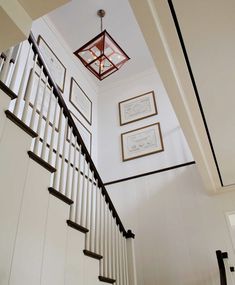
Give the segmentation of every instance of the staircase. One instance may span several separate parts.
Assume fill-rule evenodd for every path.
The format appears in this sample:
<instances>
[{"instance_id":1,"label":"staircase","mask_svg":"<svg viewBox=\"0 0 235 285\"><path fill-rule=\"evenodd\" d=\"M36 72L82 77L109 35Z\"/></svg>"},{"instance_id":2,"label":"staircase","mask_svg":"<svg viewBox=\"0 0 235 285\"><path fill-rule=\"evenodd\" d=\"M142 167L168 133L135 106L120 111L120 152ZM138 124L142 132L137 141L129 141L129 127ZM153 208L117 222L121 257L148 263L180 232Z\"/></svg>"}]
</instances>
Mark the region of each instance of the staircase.
<instances>
[{"instance_id":1,"label":"staircase","mask_svg":"<svg viewBox=\"0 0 235 285\"><path fill-rule=\"evenodd\" d=\"M126 231L109 196L57 86L51 76L34 38L31 33L29 40L9 49L6 53L2 54L0 60L0 179L1 183L0 192L0 284L34 285L39 284L47 285L72 284L79 284L88 285L107 283L115 283L119 285L136 285L136 274L134 250L134 235L130 230ZM14 54L18 55L13 59Z\"/></svg>"}]
</instances>

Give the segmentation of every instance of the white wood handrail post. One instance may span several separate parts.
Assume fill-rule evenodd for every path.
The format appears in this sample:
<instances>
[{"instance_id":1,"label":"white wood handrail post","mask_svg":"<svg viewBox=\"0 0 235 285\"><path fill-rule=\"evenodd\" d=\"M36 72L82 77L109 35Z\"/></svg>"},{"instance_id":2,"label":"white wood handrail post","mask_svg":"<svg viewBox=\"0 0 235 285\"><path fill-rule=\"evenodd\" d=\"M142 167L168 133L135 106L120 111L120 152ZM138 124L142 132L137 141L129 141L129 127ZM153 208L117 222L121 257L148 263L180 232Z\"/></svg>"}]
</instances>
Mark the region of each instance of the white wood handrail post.
<instances>
[{"instance_id":1,"label":"white wood handrail post","mask_svg":"<svg viewBox=\"0 0 235 285\"><path fill-rule=\"evenodd\" d=\"M12 56L14 47L11 47L7 52L7 57L3 67L2 71L0 75L0 80L4 83L6 83L8 78L8 76L10 69Z\"/></svg>"},{"instance_id":2,"label":"white wood handrail post","mask_svg":"<svg viewBox=\"0 0 235 285\"><path fill-rule=\"evenodd\" d=\"M127 231L128 237L126 240L127 257L128 269L128 273L129 285L137 285L137 278L136 263L134 245L134 239L135 235L129 230Z\"/></svg>"}]
</instances>

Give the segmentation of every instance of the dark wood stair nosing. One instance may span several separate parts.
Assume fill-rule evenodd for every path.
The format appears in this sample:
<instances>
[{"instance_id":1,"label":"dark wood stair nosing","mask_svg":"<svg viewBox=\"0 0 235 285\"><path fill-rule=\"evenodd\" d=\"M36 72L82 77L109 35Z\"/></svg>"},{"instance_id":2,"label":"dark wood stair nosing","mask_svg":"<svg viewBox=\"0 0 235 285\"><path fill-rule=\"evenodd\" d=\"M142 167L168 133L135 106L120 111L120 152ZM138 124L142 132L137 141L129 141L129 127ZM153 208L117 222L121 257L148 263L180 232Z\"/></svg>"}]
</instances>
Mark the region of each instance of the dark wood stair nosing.
<instances>
[{"instance_id":1,"label":"dark wood stair nosing","mask_svg":"<svg viewBox=\"0 0 235 285\"><path fill-rule=\"evenodd\" d=\"M17 98L17 95L7 86L1 81L0 82L0 89L8 95L11 99L12 100Z\"/></svg>"},{"instance_id":2,"label":"dark wood stair nosing","mask_svg":"<svg viewBox=\"0 0 235 285\"><path fill-rule=\"evenodd\" d=\"M50 172L53 173L57 170L56 169L40 157L33 152L32 151L28 151L28 153L29 157L39 164Z\"/></svg>"},{"instance_id":3,"label":"dark wood stair nosing","mask_svg":"<svg viewBox=\"0 0 235 285\"><path fill-rule=\"evenodd\" d=\"M5 113L8 119L9 119L18 126L24 131L28 134L33 138L35 138L39 135L35 132L29 127L24 123L16 116L10 111L8 110L6 110Z\"/></svg>"},{"instance_id":4,"label":"dark wood stair nosing","mask_svg":"<svg viewBox=\"0 0 235 285\"><path fill-rule=\"evenodd\" d=\"M77 230L83 233L86 233L90 231L86 228L70 220L67 220L67 222L68 226L72 227L72 228Z\"/></svg>"},{"instance_id":5,"label":"dark wood stair nosing","mask_svg":"<svg viewBox=\"0 0 235 285\"><path fill-rule=\"evenodd\" d=\"M98 277L100 281L112 284L116 282L116 280L114 279L109 278L101 276Z\"/></svg>"},{"instance_id":6,"label":"dark wood stair nosing","mask_svg":"<svg viewBox=\"0 0 235 285\"><path fill-rule=\"evenodd\" d=\"M92 258L99 260L100 260L104 257L102 255L92 252L88 250L84 249L83 251L84 255L85 255Z\"/></svg>"},{"instance_id":7,"label":"dark wood stair nosing","mask_svg":"<svg viewBox=\"0 0 235 285\"><path fill-rule=\"evenodd\" d=\"M62 201L69 205L72 205L73 203L73 201L58 191L53 188L54 187L49 187L48 189L49 193Z\"/></svg>"}]
</instances>

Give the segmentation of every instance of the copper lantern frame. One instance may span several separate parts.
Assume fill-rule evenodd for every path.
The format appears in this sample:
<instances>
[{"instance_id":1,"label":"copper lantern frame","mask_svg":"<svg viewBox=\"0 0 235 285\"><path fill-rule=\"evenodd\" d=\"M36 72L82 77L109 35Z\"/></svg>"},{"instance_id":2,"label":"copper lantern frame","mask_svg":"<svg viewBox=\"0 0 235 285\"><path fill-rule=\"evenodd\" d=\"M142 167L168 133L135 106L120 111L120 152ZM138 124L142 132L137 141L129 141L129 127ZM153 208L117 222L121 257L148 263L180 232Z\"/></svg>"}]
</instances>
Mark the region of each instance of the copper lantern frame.
<instances>
[{"instance_id":1,"label":"copper lantern frame","mask_svg":"<svg viewBox=\"0 0 235 285\"><path fill-rule=\"evenodd\" d=\"M105 14L105 10L99 10L97 14L101 19L101 30L102 32L95 37L73 53L80 59L80 60L87 69L91 72L100 80L102 80L115 72L121 68L130 58L117 43L106 30L102 31L102 19Z\"/></svg>"}]
</instances>

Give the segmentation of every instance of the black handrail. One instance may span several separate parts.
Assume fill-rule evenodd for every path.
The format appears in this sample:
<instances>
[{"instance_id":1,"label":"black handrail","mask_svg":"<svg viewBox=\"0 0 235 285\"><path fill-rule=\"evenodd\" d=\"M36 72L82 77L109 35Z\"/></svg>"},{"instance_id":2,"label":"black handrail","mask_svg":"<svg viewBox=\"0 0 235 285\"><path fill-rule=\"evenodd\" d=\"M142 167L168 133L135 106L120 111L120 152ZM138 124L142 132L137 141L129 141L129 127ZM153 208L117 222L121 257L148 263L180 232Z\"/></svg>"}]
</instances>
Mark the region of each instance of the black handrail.
<instances>
[{"instance_id":1,"label":"black handrail","mask_svg":"<svg viewBox=\"0 0 235 285\"><path fill-rule=\"evenodd\" d=\"M43 69L46 76L48 76L48 80L49 84L53 87L53 92L56 97L61 108L63 108L63 112L66 118L68 118L68 125L73 129L73 133L77 138L78 142L81 146L82 154L85 154L86 160L90 165L91 170L94 171L94 178L98 180L98 185L102 190L102 194L104 195L105 199L109 206L109 208L112 212L113 215L116 219L117 225L120 225L120 230L126 238L130 238L130 237L134 238L134 234L130 230L126 231L116 210L107 191L101 178L82 139L80 134L65 102L57 85L53 79L40 51L36 41L31 31L28 40L30 44L31 42L34 53L38 55L38 61L40 66L43 66Z\"/></svg>"},{"instance_id":2,"label":"black handrail","mask_svg":"<svg viewBox=\"0 0 235 285\"><path fill-rule=\"evenodd\" d=\"M222 252L221 250L217 250L216 253L217 260L220 274L220 284L223 285L227 285L226 271L225 268L224 261L223 259L228 257L227 252Z\"/></svg>"}]
</instances>

